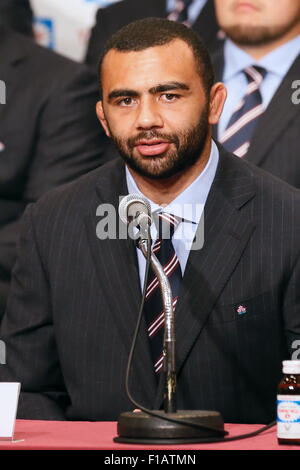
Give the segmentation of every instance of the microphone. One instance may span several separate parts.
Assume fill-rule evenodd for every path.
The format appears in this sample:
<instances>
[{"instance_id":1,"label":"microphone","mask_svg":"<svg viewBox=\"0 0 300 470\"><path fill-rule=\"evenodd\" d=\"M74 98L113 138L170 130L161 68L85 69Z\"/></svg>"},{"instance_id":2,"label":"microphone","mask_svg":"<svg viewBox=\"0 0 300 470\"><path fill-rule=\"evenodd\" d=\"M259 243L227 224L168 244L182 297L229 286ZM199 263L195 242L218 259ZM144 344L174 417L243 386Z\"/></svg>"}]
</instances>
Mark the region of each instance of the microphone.
<instances>
[{"instance_id":1,"label":"microphone","mask_svg":"<svg viewBox=\"0 0 300 470\"><path fill-rule=\"evenodd\" d=\"M133 194L129 194L122 199L119 205L119 210L118 208L120 219L126 224L131 224L140 228L140 237L148 238L149 229L152 223L151 208L149 201L144 197L139 195Z\"/></svg>"}]
</instances>

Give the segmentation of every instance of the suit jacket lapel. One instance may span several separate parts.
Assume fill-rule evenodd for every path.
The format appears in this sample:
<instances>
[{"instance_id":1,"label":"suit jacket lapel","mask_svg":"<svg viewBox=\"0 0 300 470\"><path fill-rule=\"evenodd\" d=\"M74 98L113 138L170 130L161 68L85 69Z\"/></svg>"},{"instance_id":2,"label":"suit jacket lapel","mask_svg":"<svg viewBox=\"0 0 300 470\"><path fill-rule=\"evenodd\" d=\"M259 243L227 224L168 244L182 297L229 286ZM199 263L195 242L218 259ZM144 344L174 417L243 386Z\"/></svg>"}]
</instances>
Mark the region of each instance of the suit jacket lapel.
<instances>
[{"instance_id":1,"label":"suit jacket lapel","mask_svg":"<svg viewBox=\"0 0 300 470\"><path fill-rule=\"evenodd\" d=\"M111 313L114 318L115 326L119 329L121 338L128 354L130 350L138 314L141 298L141 294L135 244L132 239L111 239L99 240L96 235L96 226L100 219L96 215L96 208L86 216L86 225L89 243L102 291L105 295L108 303L111 307ZM143 389L142 398L144 404L146 399L147 406L151 406L154 398L156 385L148 339L144 321L141 326L133 361L132 382L140 385ZM126 184L124 166L122 162L118 160L109 166L109 171L101 172L96 190L98 194L98 206L102 204L111 204L116 209L117 231L119 222L118 214L119 196L125 196L128 192Z\"/></svg>"},{"instance_id":2,"label":"suit jacket lapel","mask_svg":"<svg viewBox=\"0 0 300 470\"><path fill-rule=\"evenodd\" d=\"M180 371L193 345L201 333L207 319L239 260L255 228L254 222L249 221L248 214L241 208L254 197L255 193L249 173L244 173L236 162L237 157L233 157L221 150L219 167L206 204L204 218L205 241L202 250L191 251L184 276L175 315L176 343L176 359L177 375L180 376ZM155 407L160 408L163 397L163 381L161 381L156 397Z\"/></svg>"},{"instance_id":3,"label":"suit jacket lapel","mask_svg":"<svg viewBox=\"0 0 300 470\"><path fill-rule=\"evenodd\" d=\"M292 96L293 90L291 86L294 81L299 79L300 61L300 54L291 67L260 120L252 139L252 140L246 159L257 165L262 163L263 160L268 157L268 152L276 143L276 141L290 123L300 112L300 108L292 103Z\"/></svg>"}]
</instances>

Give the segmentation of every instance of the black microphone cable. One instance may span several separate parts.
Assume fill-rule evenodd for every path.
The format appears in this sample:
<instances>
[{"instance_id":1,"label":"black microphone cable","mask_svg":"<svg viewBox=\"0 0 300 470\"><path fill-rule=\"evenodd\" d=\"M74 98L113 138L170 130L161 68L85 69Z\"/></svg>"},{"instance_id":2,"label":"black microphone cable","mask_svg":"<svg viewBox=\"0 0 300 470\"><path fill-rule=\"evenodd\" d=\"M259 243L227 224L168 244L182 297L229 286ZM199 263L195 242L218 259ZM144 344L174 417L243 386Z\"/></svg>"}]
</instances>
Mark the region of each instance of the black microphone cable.
<instances>
[{"instance_id":1,"label":"black microphone cable","mask_svg":"<svg viewBox=\"0 0 300 470\"><path fill-rule=\"evenodd\" d=\"M128 359L126 371L125 386L126 392L129 399L136 408L151 416L156 417L160 419L178 424L189 426L206 431L212 431L217 435L223 437L208 438L199 438L191 439L191 442L204 443L224 442L243 439L253 437L275 426L277 421L275 421L261 427L255 431L248 433L230 437L224 437L229 434L228 431L223 431L213 427L192 422L185 420L176 420L176 418L167 417L166 415L161 415L152 410L149 409L140 404L133 398L129 388L129 379L132 363L134 353L142 319L148 279L151 262L151 244L150 227L148 227L147 248L147 254L142 296L137 322Z\"/></svg>"}]
</instances>

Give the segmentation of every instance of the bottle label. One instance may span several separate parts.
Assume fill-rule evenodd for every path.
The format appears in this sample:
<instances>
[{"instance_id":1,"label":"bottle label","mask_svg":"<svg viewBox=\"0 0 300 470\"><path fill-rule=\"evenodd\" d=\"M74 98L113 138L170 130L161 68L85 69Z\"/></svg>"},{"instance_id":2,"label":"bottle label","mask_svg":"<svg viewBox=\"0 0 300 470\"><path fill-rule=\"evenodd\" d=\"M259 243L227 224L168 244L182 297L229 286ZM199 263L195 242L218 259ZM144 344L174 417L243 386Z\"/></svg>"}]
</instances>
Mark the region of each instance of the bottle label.
<instances>
[{"instance_id":1,"label":"bottle label","mask_svg":"<svg viewBox=\"0 0 300 470\"><path fill-rule=\"evenodd\" d=\"M300 439L300 395L277 395L277 435L279 438L292 439Z\"/></svg>"}]
</instances>

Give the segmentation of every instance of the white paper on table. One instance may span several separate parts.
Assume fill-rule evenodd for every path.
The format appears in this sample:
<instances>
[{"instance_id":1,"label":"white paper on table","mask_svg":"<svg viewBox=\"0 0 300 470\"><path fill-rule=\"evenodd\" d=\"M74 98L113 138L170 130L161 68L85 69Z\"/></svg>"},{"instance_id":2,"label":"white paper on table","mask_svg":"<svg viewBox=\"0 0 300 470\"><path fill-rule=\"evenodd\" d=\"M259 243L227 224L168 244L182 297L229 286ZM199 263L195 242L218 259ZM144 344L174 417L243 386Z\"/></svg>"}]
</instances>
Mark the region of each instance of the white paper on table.
<instances>
[{"instance_id":1,"label":"white paper on table","mask_svg":"<svg viewBox=\"0 0 300 470\"><path fill-rule=\"evenodd\" d=\"M18 403L20 391L20 383L12 382L0 382L0 440L6 440L13 439L16 417Z\"/></svg>"}]
</instances>

